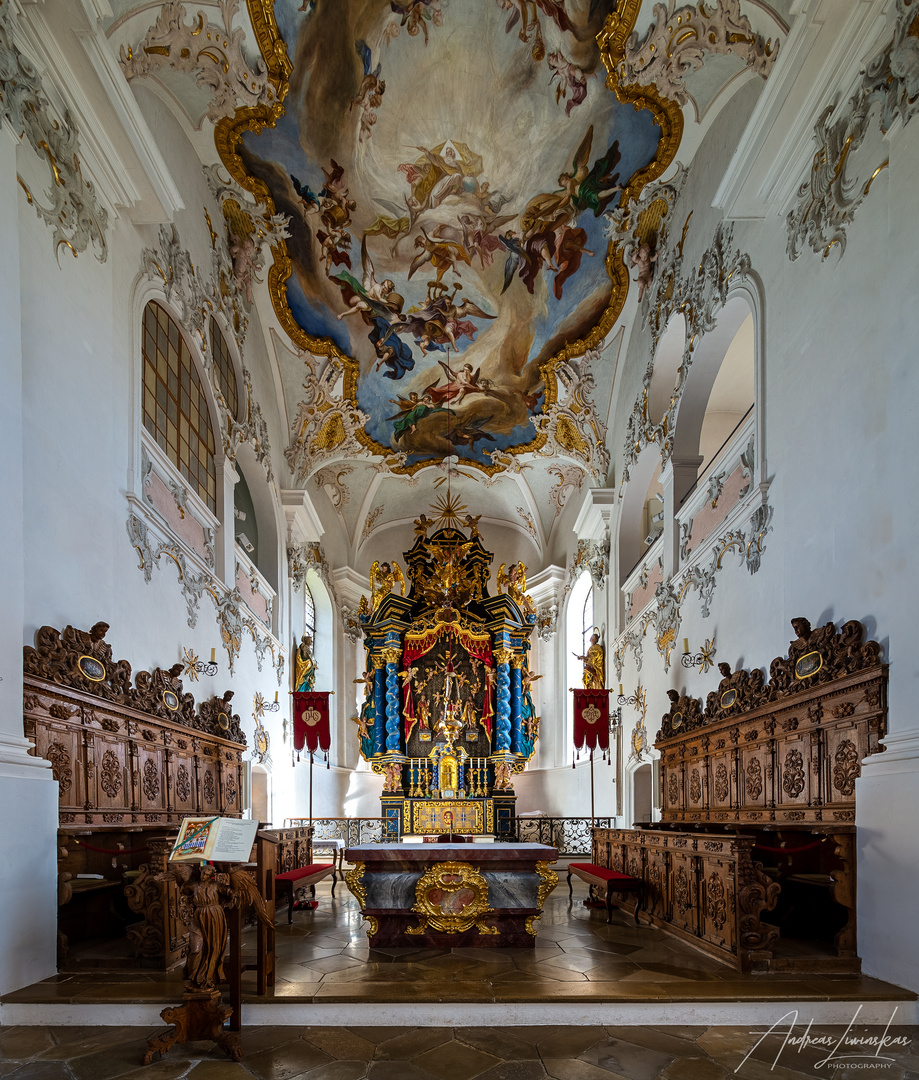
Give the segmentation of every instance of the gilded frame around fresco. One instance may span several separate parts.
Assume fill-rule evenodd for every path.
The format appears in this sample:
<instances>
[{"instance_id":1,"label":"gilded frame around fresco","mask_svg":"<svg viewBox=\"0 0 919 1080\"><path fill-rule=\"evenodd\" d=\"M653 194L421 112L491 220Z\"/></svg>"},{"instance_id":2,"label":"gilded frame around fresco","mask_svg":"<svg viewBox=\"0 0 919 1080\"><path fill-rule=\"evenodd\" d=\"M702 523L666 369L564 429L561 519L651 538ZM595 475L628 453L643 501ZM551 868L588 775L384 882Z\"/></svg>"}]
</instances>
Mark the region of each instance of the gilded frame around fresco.
<instances>
[{"instance_id":1,"label":"gilded frame around fresco","mask_svg":"<svg viewBox=\"0 0 919 1080\"><path fill-rule=\"evenodd\" d=\"M267 215L277 212L267 184L247 174L238 151L239 142L246 131L260 132L265 126L273 126L285 111L283 103L287 96L292 65L274 15L273 0L247 0L247 10L276 96L274 104L240 108L233 116L222 120L215 127L215 142L219 157L234 179L266 206ZM619 0L619 9L611 14L597 39L607 73L606 85L620 102L651 111L655 123L662 129L656 158L633 176L620 197L620 205L627 205L649 183L660 177L674 161L683 131L683 113L678 103L660 96L655 86L622 86L615 71L638 15L642 0ZM338 359L344 368L344 396L356 405L359 364L328 339L311 337L297 323L286 300L285 284L294 269L283 238L271 246L273 261L266 278L272 305L282 327L295 345L314 355ZM556 373L559 365L599 346L613 327L623 309L631 280L619 245L611 239L604 262L612 284L610 302L588 336L569 342L539 367L544 388L544 413L558 400ZM361 428L355 435L369 453L390 458L393 449L377 441ZM506 453L514 456L537 451L547 442L547 433L539 432L530 442L506 448ZM491 475L504 470L505 466L464 459L463 464ZM433 463L427 458L412 465L394 466L394 472L410 475Z\"/></svg>"}]
</instances>

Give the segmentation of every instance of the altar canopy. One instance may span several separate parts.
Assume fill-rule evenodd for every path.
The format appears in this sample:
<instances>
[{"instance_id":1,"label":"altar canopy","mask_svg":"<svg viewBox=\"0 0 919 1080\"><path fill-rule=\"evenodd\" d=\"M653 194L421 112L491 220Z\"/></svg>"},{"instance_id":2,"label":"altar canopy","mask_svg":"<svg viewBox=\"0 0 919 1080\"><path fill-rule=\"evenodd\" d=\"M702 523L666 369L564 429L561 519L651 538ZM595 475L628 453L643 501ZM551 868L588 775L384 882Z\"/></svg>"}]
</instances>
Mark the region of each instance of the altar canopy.
<instances>
[{"instance_id":1,"label":"altar canopy","mask_svg":"<svg viewBox=\"0 0 919 1080\"><path fill-rule=\"evenodd\" d=\"M513 573L498 572L499 592L490 596L488 586L494 554L484 548L473 518L462 531L451 522L427 536L432 524L423 516L416 524L417 541L404 555L409 592L406 597L393 592L403 573L396 564L373 564L374 593L361 620L367 652L365 696L358 725L361 753L384 778L383 813L401 833L428 832L440 820L464 821L463 830L480 833L512 833L514 813L513 775L524 770L538 740L538 722L529 688L528 652L535 616L525 590L525 567L513 563Z\"/></svg>"}]
</instances>

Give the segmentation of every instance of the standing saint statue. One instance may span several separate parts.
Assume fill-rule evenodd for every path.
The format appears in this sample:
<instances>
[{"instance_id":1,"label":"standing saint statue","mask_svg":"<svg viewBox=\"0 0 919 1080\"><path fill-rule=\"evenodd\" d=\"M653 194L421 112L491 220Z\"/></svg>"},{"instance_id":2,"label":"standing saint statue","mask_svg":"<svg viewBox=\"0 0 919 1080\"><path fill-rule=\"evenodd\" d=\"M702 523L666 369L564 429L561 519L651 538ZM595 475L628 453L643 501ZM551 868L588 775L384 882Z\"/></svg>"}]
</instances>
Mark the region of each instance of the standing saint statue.
<instances>
[{"instance_id":1,"label":"standing saint statue","mask_svg":"<svg viewBox=\"0 0 919 1080\"><path fill-rule=\"evenodd\" d=\"M599 642L599 634L595 631L590 638L590 645L585 655L573 654L584 663L583 684L585 689L605 689L605 654L603 646Z\"/></svg>"},{"instance_id":2,"label":"standing saint statue","mask_svg":"<svg viewBox=\"0 0 919 1080\"><path fill-rule=\"evenodd\" d=\"M316 663L311 651L312 639L310 635L304 634L295 652L295 690L299 692L314 690L316 670Z\"/></svg>"}]
</instances>

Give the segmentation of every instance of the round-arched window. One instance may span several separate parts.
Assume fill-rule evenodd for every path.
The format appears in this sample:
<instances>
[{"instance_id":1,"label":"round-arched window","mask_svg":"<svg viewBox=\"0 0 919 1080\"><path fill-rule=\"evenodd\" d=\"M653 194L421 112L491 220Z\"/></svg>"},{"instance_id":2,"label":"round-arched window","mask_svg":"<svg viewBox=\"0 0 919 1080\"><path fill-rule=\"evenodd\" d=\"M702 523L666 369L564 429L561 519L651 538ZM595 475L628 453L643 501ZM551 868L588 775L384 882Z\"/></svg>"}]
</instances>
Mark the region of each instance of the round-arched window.
<instances>
[{"instance_id":1,"label":"round-arched window","mask_svg":"<svg viewBox=\"0 0 919 1080\"><path fill-rule=\"evenodd\" d=\"M144 310L142 350L143 358L143 425L159 446L212 512L216 513L215 441L207 402L198 372L187 344L176 323L161 305L150 301Z\"/></svg>"}]
</instances>

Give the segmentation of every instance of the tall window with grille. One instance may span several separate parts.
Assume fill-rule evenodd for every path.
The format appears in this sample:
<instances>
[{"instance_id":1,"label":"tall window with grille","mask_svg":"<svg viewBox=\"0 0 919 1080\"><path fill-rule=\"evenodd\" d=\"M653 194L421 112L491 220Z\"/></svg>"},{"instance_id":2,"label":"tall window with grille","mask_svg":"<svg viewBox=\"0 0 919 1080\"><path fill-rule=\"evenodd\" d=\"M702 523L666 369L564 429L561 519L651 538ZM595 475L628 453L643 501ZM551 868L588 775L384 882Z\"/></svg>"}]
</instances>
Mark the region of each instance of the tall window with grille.
<instances>
[{"instance_id":1,"label":"tall window with grille","mask_svg":"<svg viewBox=\"0 0 919 1080\"><path fill-rule=\"evenodd\" d=\"M303 588L304 594L304 633L310 636L314 643L316 639L316 612L314 599L308 585L304 582Z\"/></svg>"},{"instance_id":2,"label":"tall window with grille","mask_svg":"<svg viewBox=\"0 0 919 1080\"><path fill-rule=\"evenodd\" d=\"M229 411L234 419L239 419L239 404L238 385L234 366L229 347L213 316L210 320L210 338L213 361L216 369L219 388Z\"/></svg>"},{"instance_id":3,"label":"tall window with grille","mask_svg":"<svg viewBox=\"0 0 919 1080\"><path fill-rule=\"evenodd\" d=\"M212 512L216 513L216 486L215 441L207 402L199 375L190 351L177 325L164 308L151 301L145 308L143 322L143 424L162 450Z\"/></svg>"}]
</instances>

